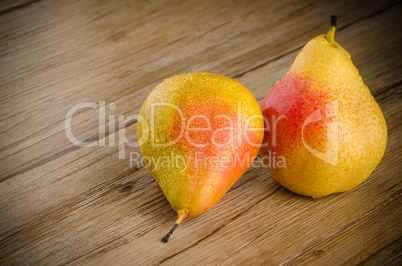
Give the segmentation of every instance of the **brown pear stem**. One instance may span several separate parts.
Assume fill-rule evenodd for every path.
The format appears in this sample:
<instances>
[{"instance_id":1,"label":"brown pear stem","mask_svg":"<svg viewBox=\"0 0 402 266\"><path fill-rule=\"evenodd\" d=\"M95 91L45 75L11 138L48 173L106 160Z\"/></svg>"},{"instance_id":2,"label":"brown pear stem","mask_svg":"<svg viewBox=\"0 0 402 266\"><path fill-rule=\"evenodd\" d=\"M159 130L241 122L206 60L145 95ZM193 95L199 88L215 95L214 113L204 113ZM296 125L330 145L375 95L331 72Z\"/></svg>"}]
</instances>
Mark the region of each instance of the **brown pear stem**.
<instances>
[{"instance_id":1,"label":"brown pear stem","mask_svg":"<svg viewBox=\"0 0 402 266\"><path fill-rule=\"evenodd\" d=\"M169 239L172 234L176 229L181 222L187 217L189 211L186 209L181 209L177 211L178 215L178 218L176 222L167 234L162 238L162 242L165 243L167 243Z\"/></svg>"},{"instance_id":2,"label":"brown pear stem","mask_svg":"<svg viewBox=\"0 0 402 266\"><path fill-rule=\"evenodd\" d=\"M331 15L331 26L337 27L336 26L337 20L337 16L333 15Z\"/></svg>"},{"instance_id":3,"label":"brown pear stem","mask_svg":"<svg viewBox=\"0 0 402 266\"><path fill-rule=\"evenodd\" d=\"M337 16L332 15L331 18L331 26L326 36L327 41L330 43L334 42L334 38L336 26L337 20Z\"/></svg>"},{"instance_id":4,"label":"brown pear stem","mask_svg":"<svg viewBox=\"0 0 402 266\"><path fill-rule=\"evenodd\" d=\"M175 230L178 226L180 224L175 223L169 232L162 238L162 242L165 243L167 243L171 235Z\"/></svg>"}]
</instances>

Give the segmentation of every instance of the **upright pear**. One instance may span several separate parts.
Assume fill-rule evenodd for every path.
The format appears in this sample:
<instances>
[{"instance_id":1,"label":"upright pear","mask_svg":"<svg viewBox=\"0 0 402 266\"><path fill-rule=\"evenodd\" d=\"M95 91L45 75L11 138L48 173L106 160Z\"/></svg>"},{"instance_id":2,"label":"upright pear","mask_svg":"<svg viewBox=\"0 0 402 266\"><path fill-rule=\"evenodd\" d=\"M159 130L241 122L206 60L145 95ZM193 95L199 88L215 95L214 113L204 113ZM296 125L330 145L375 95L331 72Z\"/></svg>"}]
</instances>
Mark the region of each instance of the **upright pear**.
<instances>
[{"instance_id":1,"label":"upright pear","mask_svg":"<svg viewBox=\"0 0 402 266\"><path fill-rule=\"evenodd\" d=\"M137 134L143 159L152 175L172 207L178 213L178 218L174 226L162 241L167 242L170 236L184 218L199 215L205 212L215 205L250 166L258 152L263 138L263 121L261 111L257 101L248 89L235 80L223 76L206 73L192 73L175 76L164 81L155 88L146 99L140 111L137 129Z\"/></svg>"},{"instance_id":2,"label":"upright pear","mask_svg":"<svg viewBox=\"0 0 402 266\"><path fill-rule=\"evenodd\" d=\"M270 156L283 157L286 161L286 167L279 168L274 165L269 165L268 169L275 179L286 188L296 193L317 198L334 193L347 191L362 183L374 170L383 156L387 140L387 127L382 113L377 103L364 83L348 52L344 49L334 40L336 17L332 16L332 24L327 34L316 37L307 43L298 55L289 71L271 90L266 96L261 105L262 112L266 123L266 130L261 153L263 157Z\"/></svg>"}]
</instances>

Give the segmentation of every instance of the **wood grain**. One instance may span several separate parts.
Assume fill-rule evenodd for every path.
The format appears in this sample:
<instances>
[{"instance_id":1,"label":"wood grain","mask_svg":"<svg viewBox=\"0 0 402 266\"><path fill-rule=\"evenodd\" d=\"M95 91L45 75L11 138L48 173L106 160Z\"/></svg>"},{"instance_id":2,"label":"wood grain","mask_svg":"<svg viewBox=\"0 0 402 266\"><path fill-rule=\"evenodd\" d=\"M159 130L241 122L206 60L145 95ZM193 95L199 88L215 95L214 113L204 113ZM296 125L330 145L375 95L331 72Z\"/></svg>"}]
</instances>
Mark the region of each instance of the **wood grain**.
<instances>
[{"instance_id":1,"label":"wood grain","mask_svg":"<svg viewBox=\"0 0 402 266\"><path fill-rule=\"evenodd\" d=\"M5 265L20 264L198 264L346 264L396 263L400 261L401 249L400 197L401 193L401 123L402 59L400 26L402 6L399 1L237 1L233 0L179 1L52 1L4 1L0 7L0 206L0 263ZM150 90L165 78L179 73L205 71L229 76L241 81L260 102L268 91L288 70L299 51L308 40L327 31L329 16L333 13L339 15L336 39L351 54L354 62L384 113L389 131L388 145L383 159L372 175L361 185L353 190L314 201L294 194L281 187L264 168L252 168L238 181L217 206L201 216L185 220L167 245L159 240L168 231L175 219L175 214L145 168L129 168L129 152L138 152L138 148L128 148L125 152L126 159L120 160L118 143L111 144L124 130L129 139L135 140L136 123L118 124L99 133L97 109L81 109L74 117L72 128L76 138L88 141L105 141L105 146L82 148L73 145L66 136L64 122L68 110L77 103L105 101L116 105L115 110L107 110L107 115L128 115L137 113Z\"/></svg>"},{"instance_id":2,"label":"wood grain","mask_svg":"<svg viewBox=\"0 0 402 266\"><path fill-rule=\"evenodd\" d=\"M4 0L0 2L0 15L10 12L13 12L19 9L22 9L39 1L41 0Z\"/></svg>"}]
</instances>

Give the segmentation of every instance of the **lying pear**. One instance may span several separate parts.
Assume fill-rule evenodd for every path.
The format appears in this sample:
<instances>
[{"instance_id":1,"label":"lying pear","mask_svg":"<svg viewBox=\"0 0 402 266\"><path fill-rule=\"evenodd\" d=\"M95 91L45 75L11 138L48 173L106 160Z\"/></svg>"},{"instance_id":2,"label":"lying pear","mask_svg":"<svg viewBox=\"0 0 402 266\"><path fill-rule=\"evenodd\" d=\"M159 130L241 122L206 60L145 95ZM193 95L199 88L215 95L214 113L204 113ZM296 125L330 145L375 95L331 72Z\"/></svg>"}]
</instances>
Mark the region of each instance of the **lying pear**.
<instances>
[{"instance_id":1,"label":"lying pear","mask_svg":"<svg viewBox=\"0 0 402 266\"><path fill-rule=\"evenodd\" d=\"M261 151L263 158L275 157L285 159L286 167L278 167L272 164L267 166L273 177L286 188L296 193L317 198L334 193L347 191L362 183L374 170L383 156L387 140L387 127L382 113L377 103L364 83L348 52L334 41L336 17L332 16L332 24L327 34L316 37L307 43L298 55L289 71L269 92L264 99L261 105L262 112L266 123L266 130Z\"/></svg>"},{"instance_id":2,"label":"lying pear","mask_svg":"<svg viewBox=\"0 0 402 266\"><path fill-rule=\"evenodd\" d=\"M191 73L178 75L165 80L152 91L145 101L140 111L140 117L138 121L137 132L141 153L149 171L163 192L172 207L178 214L178 218L174 226L162 240L166 243L172 233L184 218L202 214L218 203L231 186L239 179L250 166L257 154L263 138L263 119L258 103L249 90L238 82L228 77L206 73Z\"/></svg>"}]
</instances>

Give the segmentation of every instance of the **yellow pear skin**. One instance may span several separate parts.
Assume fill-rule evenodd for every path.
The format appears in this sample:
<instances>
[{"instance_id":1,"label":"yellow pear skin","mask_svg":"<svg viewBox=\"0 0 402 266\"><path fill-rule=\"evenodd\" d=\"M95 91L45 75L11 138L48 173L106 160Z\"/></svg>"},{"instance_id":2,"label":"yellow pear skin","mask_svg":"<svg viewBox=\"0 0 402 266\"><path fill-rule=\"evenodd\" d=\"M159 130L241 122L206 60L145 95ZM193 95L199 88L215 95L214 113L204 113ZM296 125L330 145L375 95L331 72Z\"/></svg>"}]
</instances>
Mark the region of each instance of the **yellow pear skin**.
<instances>
[{"instance_id":1,"label":"yellow pear skin","mask_svg":"<svg viewBox=\"0 0 402 266\"><path fill-rule=\"evenodd\" d=\"M229 189L245 172L251 165L258 152L263 139L263 132L264 124L259 104L249 90L237 81L224 76L206 73L191 73L178 75L165 80L152 91L145 101L140 111L140 118L137 125L137 134L140 144L140 150L150 172L161 189L172 207L178 213L178 218L174 226L162 241L167 242L170 236L179 224L187 217L200 215L216 205ZM244 131L247 127L251 131Z\"/></svg>"},{"instance_id":2,"label":"yellow pear skin","mask_svg":"<svg viewBox=\"0 0 402 266\"><path fill-rule=\"evenodd\" d=\"M358 70L352 62L350 54L334 41L336 18L333 15L330 29L327 34L316 37L307 43L298 55L289 71L274 87L266 96L261 105L262 113L271 128L266 128L261 152L262 156L273 156L286 158L286 167L278 167L274 165L268 165L268 170L277 181L286 188L298 194L318 198L334 193L347 191L361 184L374 170L382 158L384 153L387 141L387 126L380 108L359 74Z\"/></svg>"}]
</instances>

